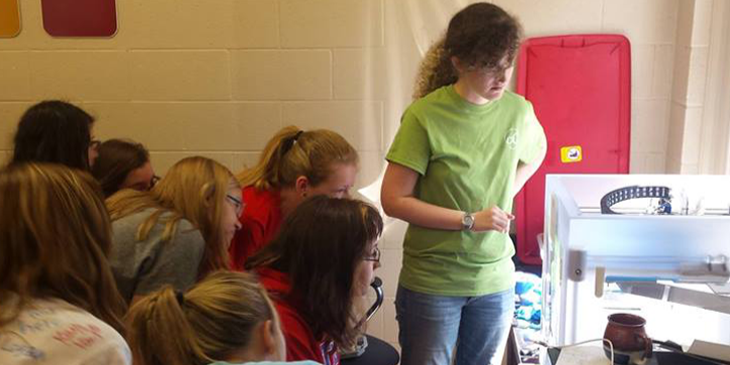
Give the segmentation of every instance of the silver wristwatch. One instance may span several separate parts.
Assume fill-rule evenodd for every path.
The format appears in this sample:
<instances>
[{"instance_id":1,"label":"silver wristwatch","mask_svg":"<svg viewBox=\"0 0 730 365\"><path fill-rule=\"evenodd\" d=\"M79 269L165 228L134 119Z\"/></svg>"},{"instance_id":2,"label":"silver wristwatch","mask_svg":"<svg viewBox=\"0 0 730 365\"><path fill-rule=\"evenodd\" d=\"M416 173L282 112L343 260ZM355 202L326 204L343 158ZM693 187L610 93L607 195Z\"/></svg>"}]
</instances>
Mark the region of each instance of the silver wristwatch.
<instances>
[{"instance_id":1,"label":"silver wristwatch","mask_svg":"<svg viewBox=\"0 0 730 365\"><path fill-rule=\"evenodd\" d=\"M471 213L465 212L462 218L462 229L467 231L471 231L474 226L475 222L474 217Z\"/></svg>"}]
</instances>

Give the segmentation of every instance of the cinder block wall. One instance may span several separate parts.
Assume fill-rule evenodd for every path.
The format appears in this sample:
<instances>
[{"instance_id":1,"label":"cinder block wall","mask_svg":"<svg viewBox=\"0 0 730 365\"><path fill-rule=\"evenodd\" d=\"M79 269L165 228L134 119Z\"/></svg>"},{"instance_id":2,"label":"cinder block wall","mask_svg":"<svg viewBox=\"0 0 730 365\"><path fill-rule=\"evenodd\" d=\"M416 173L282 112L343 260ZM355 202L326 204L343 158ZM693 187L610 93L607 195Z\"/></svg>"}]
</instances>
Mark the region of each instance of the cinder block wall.
<instances>
[{"instance_id":1,"label":"cinder block wall","mask_svg":"<svg viewBox=\"0 0 730 365\"><path fill-rule=\"evenodd\" d=\"M151 149L154 167L161 173L185 155L200 154L217 159L235 171L254 162L268 138L283 125L296 124L304 128L330 128L343 134L363 155L358 185L363 187L375 181L383 166L383 155L398 127L400 114L410 100L412 81L421 53L442 32L452 13L472 1L430 0L117 0L119 32L110 39L62 39L49 37L42 28L40 0L21 0L22 31L17 38L0 39L0 158L11 149L11 138L20 114L34 102L48 98L62 98L82 105L98 118L95 133L99 138L124 137L136 139ZM679 0L495 0L497 4L517 15L523 22L528 36L574 33L624 33L631 39L633 52L631 172L664 172L675 61L677 28L689 26L678 22ZM378 274L385 280L386 303L370 325L369 332L396 344L397 326L392 304L402 255L401 240L404 225L392 221L383 243L383 265Z\"/></svg>"}]
</instances>

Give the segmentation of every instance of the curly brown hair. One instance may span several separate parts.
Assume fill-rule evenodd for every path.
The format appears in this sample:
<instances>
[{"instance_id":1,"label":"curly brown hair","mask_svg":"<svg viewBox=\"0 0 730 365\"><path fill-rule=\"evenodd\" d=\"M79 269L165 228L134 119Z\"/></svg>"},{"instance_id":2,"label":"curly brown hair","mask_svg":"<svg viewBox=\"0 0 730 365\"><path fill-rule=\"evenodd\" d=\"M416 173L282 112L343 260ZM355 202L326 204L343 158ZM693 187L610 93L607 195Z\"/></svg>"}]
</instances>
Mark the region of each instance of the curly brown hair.
<instances>
[{"instance_id":1,"label":"curly brown hair","mask_svg":"<svg viewBox=\"0 0 730 365\"><path fill-rule=\"evenodd\" d=\"M469 5L454 15L450 21L446 34L430 47L420 66L413 98L420 98L443 86L456 83L458 76L452 64L451 58L456 57L466 65L475 67L498 68L504 58L511 64L516 56L522 37L522 28L518 20L496 5L482 2Z\"/></svg>"}]
</instances>

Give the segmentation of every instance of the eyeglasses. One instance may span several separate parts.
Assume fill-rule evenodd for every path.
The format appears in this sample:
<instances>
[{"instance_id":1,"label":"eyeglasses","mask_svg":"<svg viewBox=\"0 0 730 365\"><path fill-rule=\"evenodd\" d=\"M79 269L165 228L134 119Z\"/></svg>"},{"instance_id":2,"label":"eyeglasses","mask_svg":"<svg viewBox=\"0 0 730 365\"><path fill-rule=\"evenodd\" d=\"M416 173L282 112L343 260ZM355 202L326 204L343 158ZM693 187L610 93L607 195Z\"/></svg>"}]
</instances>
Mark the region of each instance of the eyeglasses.
<instances>
[{"instance_id":1,"label":"eyeglasses","mask_svg":"<svg viewBox=\"0 0 730 365\"><path fill-rule=\"evenodd\" d=\"M161 178L159 176L155 175L154 174L150 181L149 185L149 189L147 190L150 190L158 183Z\"/></svg>"},{"instance_id":2,"label":"eyeglasses","mask_svg":"<svg viewBox=\"0 0 730 365\"><path fill-rule=\"evenodd\" d=\"M229 202L234 206L237 217L240 217L243 211L245 205L244 204L242 200L227 193L226 197Z\"/></svg>"},{"instance_id":3,"label":"eyeglasses","mask_svg":"<svg viewBox=\"0 0 730 365\"><path fill-rule=\"evenodd\" d=\"M375 247L372 253L368 255L367 254L364 258L365 261L370 261L378 263L380 262L381 253L378 247Z\"/></svg>"}]
</instances>

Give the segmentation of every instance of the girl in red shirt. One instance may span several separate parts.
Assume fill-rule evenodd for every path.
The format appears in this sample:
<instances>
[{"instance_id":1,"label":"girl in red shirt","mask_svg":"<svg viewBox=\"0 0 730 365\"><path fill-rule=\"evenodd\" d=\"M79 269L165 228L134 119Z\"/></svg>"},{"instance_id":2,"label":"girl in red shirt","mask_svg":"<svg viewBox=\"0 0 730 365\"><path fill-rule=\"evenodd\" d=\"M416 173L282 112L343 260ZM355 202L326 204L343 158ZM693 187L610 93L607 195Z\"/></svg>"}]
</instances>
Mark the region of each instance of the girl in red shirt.
<instances>
[{"instance_id":1,"label":"girl in red shirt","mask_svg":"<svg viewBox=\"0 0 730 365\"><path fill-rule=\"evenodd\" d=\"M287 346L287 361L312 360L327 365L339 365L338 346L350 347L355 341L361 321L355 314L354 297L365 295L374 277L374 270L379 267L380 252L376 244L383 228L382 218L376 209L361 201L317 196L305 201L288 217L279 234L273 241L247 262L247 268L255 271L274 302L281 319Z\"/></svg>"},{"instance_id":2,"label":"girl in red shirt","mask_svg":"<svg viewBox=\"0 0 730 365\"><path fill-rule=\"evenodd\" d=\"M282 220L308 196L323 195L340 198L349 196L349 190L354 184L357 172L358 155L355 149L341 136L335 132L324 129L305 131L293 126L288 126L279 131L267 144L257 165L243 171L237 176L243 188L243 199L246 205L240 219L242 227L235 235L230 247L231 267L237 270L242 270L246 260L271 240L279 230Z\"/></svg>"}]
</instances>

